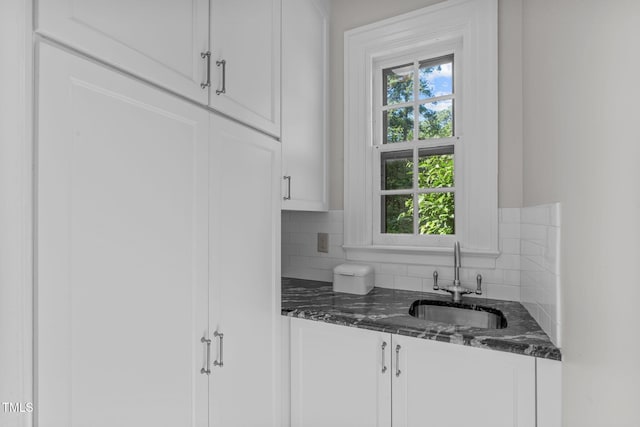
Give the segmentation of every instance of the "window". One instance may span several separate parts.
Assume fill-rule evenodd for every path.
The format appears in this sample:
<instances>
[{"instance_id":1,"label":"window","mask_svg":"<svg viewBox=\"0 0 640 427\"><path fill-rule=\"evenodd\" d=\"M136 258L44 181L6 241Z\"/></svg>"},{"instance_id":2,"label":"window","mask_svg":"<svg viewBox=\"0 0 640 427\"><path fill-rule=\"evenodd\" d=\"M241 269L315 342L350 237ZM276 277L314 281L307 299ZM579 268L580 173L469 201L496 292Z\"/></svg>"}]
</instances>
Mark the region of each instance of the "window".
<instances>
[{"instance_id":1,"label":"window","mask_svg":"<svg viewBox=\"0 0 640 427\"><path fill-rule=\"evenodd\" d=\"M447 261L454 241L459 241L467 254L477 257L476 265L490 265L498 254L497 149L498 123L497 94L497 0L449 0L403 15L345 32L345 187L344 246L348 259L377 262L425 263L425 254Z\"/></svg>"},{"instance_id":2,"label":"window","mask_svg":"<svg viewBox=\"0 0 640 427\"><path fill-rule=\"evenodd\" d=\"M455 122L456 113L455 108L454 53L443 56L418 60L387 67L380 61L375 68L374 86L380 93L374 98L376 122L381 126L374 142L377 153L374 157L374 177L380 177L374 191L374 208L381 213L375 219L380 225L379 234L400 234L417 236L432 235L455 235L455 187L454 172L456 139Z\"/></svg>"}]
</instances>

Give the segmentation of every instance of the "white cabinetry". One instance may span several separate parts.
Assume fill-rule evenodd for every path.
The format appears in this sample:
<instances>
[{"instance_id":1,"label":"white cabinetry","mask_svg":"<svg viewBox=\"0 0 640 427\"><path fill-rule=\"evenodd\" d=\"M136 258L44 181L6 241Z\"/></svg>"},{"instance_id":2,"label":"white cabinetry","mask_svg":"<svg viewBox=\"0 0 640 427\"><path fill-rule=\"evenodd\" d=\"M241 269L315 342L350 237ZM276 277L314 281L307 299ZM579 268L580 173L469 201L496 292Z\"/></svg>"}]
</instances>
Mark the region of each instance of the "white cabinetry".
<instances>
[{"instance_id":1,"label":"white cabinetry","mask_svg":"<svg viewBox=\"0 0 640 427\"><path fill-rule=\"evenodd\" d=\"M430 425L496 427L535 427L535 358L526 356L444 343L434 341L394 335L393 344L393 426L422 426L428 421Z\"/></svg>"},{"instance_id":2,"label":"white cabinetry","mask_svg":"<svg viewBox=\"0 0 640 427\"><path fill-rule=\"evenodd\" d=\"M535 427L535 358L365 330L327 324L294 318L291 322L291 402L292 426L334 425L339 426L422 426L427 425L507 427Z\"/></svg>"},{"instance_id":3,"label":"white cabinetry","mask_svg":"<svg viewBox=\"0 0 640 427\"><path fill-rule=\"evenodd\" d=\"M280 145L272 139L149 86L41 42L38 46L37 162L36 371L36 415L39 425L54 427L103 426L280 426L280 227ZM211 339L210 366L203 337Z\"/></svg>"},{"instance_id":4,"label":"white cabinetry","mask_svg":"<svg viewBox=\"0 0 640 427\"><path fill-rule=\"evenodd\" d=\"M283 173L286 178L282 208L288 210L323 211L328 210L328 130L327 126L328 78L328 2L323 0L283 0L282 7L282 116Z\"/></svg>"},{"instance_id":5,"label":"white cabinetry","mask_svg":"<svg viewBox=\"0 0 640 427\"><path fill-rule=\"evenodd\" d=\"M208 114L198 108L43 43L39 47L37 175L36 364L36 414L39 425L55 427L162 426L183 425L207 427L209 378L199 372L204 365L202 337L208 334L208 252L207 248L208 210Z\"/></svg>"},{"instance_id":6,"label":"white cabinetry","mask_svg":"<svg viewBox=\"0 0 640 427\"><path fill-rule=\"evenodd\" d=\"M204 104L208 101L208 91L200 87L206 78L206 64L200 54L208 50L209 36L209 0L162 0L157 2L121 0L39 0L37 5L36 22L36 31L115 66Z\"/></svg>"},{"instance_id":7,"label":"white cabinetry","mask_svg":"<svg viewBox=\"0 0 640 427\"><path fill-rule=\"evenodd\" d=\"M390 426L391 418L391 382L389 374L391 367L391 334L380 333L293 318L291 322L291 425L309 427L344 426L379 427Z\"/></svg>"},{"instance_id":8,"label":"white cabinetry","mask_svg":"<svg viewBox=\"0 0 640 427\"><path fill-rule=\"evenodd\" d=\"M216 342L216 359L223 357L223 367L212 367L212 381L213 405L211 417L213 427L253 426L268 427L280 427L280 377L281 285L279 256L280 252L280 144L266 136L223 118L212 116L211 125L211 220L210 244L211 250L211 329L224 334L222 349Z\"/></svg>"},{"instance_id":9,"label":"white cabinetry","mask_svg":"<svg viewBox=\"0 0 640 427\"><path fill-rule=\"evenodd\" d=\"M240 121L251 125L273 135L280 136L280 86L281 0L212 0L211 45L211 67L212 84L210 96L210 106Z\"/></svg>"},{"instance_id":10,"label":"white cabinetry","mask_svg":"<svg viewBox=\"0 0 640 427\"><path fill-rule=\"evenodd\" d=\"M139 77L217 110L244 123L276 136L280 136L280 0L211 0L202 0L164 0L152 2L121 0L38 0L36 30L39 34L62 43Z\"/></svg>"}]
</instances>

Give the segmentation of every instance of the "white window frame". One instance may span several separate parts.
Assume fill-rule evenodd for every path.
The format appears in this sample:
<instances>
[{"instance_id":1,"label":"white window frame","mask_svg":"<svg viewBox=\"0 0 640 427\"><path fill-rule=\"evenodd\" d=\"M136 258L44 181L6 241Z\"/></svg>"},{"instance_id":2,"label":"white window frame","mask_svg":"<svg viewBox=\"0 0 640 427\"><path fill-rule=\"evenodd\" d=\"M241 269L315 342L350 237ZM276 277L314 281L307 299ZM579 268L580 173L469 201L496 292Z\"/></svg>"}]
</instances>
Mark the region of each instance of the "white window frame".
<instances>
[{"instance_id":1,"label":"white window frame","mask_svg":"<svg viewBox=\"0 0 640 427\"><path fill-rule=\"evenodd\" d=\"M448 260L454 239L460 241L464 254L479 258L477 266L491 266L498 254L498 75L497 52L497 0L449 0L422 9L345 32L345 127L344 131L345 185L344 247L348 259L381 262L426 263L425 255ZM374 212L374 179L375 157L374 91L379 90L374 85L374 74L378 62L422 52L444 52L458 48L454 61L463 65L454 76L460 72L460 80L455 83L462 96L457 100L455 157L456 191L456 236L431 236L427 239L400 239L394 242L374 238L374 228L381 228Z\"/></svg>"},{"instance_id":2,"label":"white window frame","mask_svg":"<svg viewBox=\"0 0 640 427\"><path fill-rule=\"evenodd\" d=\"M462 179L458 180L458 176L463 173L464 169L458 165L458 159L465 157L459 153L465 148L459 135L462 131L462 111L460 107L462 96L460 87L462 70L461 61L459 57L461 53L461 39L436 44L428 48L412 51L402 56L385 57L375 60L373 65L372 124L373 128L372 183L373 199L372 241L374 245L418 245L428 247L451 247L461 233L458 223L459 216L464 215L457 204L458 200L464 200L464 187ZM386 234L381 232L381 187L380 183L381 171L380 153L385 151L408 150L423 148L434 148L442 146L454 146L454 171L455 187L445 189L454 192L455 202L455 209L456 235L418 235ZM383 126L381 122L382 116L382 70L401 64L448 56L453 54L454 121L454 136L450 138L442 138L384 144ZM419 122L419 114L414 110L414 134ZM415 104L422 104L424 100L417 99L418 88L414 87ZM417 176L418 163L414 160L414 176ZM414 206L414 218L418 207ZM418 188L413 188L411 192L417 192Z\"/></svg>"}]
</instances>

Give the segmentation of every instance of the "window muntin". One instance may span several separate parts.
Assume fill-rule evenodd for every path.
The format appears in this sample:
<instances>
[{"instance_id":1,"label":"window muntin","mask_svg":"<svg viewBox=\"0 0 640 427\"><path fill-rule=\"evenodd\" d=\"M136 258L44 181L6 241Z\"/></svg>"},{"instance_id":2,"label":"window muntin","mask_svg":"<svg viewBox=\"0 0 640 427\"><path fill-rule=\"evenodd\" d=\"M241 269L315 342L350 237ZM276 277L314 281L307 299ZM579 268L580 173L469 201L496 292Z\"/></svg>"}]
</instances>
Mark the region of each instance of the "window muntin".
<instances>
[{"instance_id":1,"label":"window muntin","mask_svg":"<svg viewBox=\"0 0 640 427\"><path fill-rule=\"evenodd\" d=\"M455 201L455 118L454 53L427 59L418 59L390 66L379 66L376 71L381 78L381 95L376 113L381 120L381 137L376 140L379 156L374 156L374 171L379 172L378 196L374 196L374 203L379 209L379 232L381 236L403 235L408 236L455 235L456 206ZM417 110L418 118L413 117Z\"/></svg>"}]
</instances>

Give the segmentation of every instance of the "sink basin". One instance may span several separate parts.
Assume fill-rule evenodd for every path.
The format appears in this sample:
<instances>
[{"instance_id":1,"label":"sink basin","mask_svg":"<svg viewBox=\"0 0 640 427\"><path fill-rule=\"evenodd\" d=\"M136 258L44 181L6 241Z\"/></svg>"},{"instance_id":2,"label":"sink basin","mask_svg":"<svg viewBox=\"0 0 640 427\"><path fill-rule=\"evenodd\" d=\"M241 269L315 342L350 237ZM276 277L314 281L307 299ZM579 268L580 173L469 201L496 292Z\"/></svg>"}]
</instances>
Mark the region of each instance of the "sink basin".
<instances>
[{"instance_id":1,"label":"sink basin","mask_svg":"<svg viewBox=\"0 0 640 427\"><path fill-rule=\"evenodd\" d=\"M430 321L462 326L491 329L502 329L507 326L507 322L506 318L502 312L496 309L475 305L448 302L431 300L416 300L410 305L409 314L414 317Z\"/></svg>"}]
</instances>

